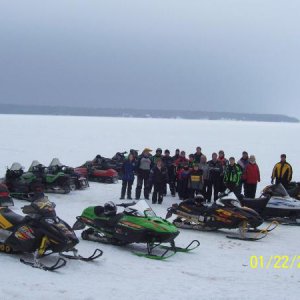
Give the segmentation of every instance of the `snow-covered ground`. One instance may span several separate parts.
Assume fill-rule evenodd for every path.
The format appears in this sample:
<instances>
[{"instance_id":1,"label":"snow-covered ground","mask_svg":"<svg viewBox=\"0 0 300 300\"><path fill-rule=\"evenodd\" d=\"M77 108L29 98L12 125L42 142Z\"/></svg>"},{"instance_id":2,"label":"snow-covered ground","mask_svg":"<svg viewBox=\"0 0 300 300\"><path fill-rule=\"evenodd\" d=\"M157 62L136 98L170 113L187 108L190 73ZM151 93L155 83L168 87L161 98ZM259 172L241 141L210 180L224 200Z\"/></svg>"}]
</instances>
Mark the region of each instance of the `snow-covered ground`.
<instances>
[{"instance_id":1,"label":"snow-covered ground","mask_svg":"<svg viewBox=\"0 0 300 300\"><path fill-rule=\"evenodd\" d=\"M299 299L300 275L300 268L278 269L271 267L267 270L250 269L250 257L254 255L263 256L267 259L273 255L300 255L300 228L280 226L265 239L257 242L245 242L226 239L224 232L214 233L182 230L176 241L178 245L185 245L193 239L199 239L202 245L192 253L184 254L179 253L166 261L158 261L137 257L131 253L131 248L122 248L85 241L81 241L78 248L82 254L90 254L96 246L104 251L103 257L91 263L70 260L65 268L52 273L30 268L18 262L19 257L0 254L0 299L96 299L274 299ZM188 153L193 153L196 146L200 145L209 158L212 152L224 149L227 157L234 156L239 159L243 150L256 155L262 176L262 182L257 190L269 184L272 167L279 159L280 153L286 153L288 160L294 168L294 179L300 181L299 131L300 124L262 123L223 121L204 121L109 118L0 115L0 133L2 140L0 147L0 172L4 175L6 167L17 161L28 168L33 158L48 166L53 157L59 157L64 164L77 166L99 153L104 156L111 156L116 152L133 148L141 150L145 147L169 149L173 153L176 148L184 149ZM120 183L111 185L92 183L88 190L72 192L68 195L50 195L50 199L56 203L58 215L71 224L84 208L90 205L102 204L109 200L118 201L121 187ZM166 196L162 205L152 207L158 215L165 216L166 210L176 200ZM14 211L20 212L20 208L26 202L15 200Z\"/></svg>"}]
</instances>

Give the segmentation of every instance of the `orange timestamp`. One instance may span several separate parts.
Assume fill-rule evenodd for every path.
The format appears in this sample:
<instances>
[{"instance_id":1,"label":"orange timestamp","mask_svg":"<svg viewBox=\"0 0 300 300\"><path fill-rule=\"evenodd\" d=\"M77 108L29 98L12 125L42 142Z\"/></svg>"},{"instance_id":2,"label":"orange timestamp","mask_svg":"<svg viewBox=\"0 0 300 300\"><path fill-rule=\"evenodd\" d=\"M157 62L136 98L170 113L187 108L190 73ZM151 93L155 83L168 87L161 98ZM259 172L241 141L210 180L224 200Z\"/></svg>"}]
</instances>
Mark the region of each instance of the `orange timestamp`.
<instances>
[{"instance_id":1,"label":"orange timestamp","mask_svg":"<svg viewBox=\"0 0 300 300\"><path fill-rule=\"evenodd\" d=\"M273 255L269 257L254 255L250 257L250 268L253 269L290 269L295 268L300 269L300 255L289 256L287 255Z\"/></svg>"}]
</instances>

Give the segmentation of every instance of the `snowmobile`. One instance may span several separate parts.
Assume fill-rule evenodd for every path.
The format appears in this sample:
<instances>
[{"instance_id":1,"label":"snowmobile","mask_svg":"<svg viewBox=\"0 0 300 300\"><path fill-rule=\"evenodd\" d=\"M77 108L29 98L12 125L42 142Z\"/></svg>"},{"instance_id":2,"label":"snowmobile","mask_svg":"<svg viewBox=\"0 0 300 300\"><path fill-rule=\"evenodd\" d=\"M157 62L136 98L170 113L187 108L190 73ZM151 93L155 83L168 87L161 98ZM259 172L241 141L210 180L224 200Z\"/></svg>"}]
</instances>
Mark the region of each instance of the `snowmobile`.
<instances>
[{"instance_id":1,"label":"snowmobile","mask_svg":"<svg viewBox=\"0 0 300 300\"><path fill-rule=\"evenodd\" d=\"M51 162L47 169L48 169L48 173L51 174L55 175L61 172L70 176L70 186L71 190L75 190L77 189L81 190L86 188L90 186L87 179L79 173L75 172L74 168L66 166L62 164L61 163L58 158L54 158Z\"/></svg>"},{"instance_id":2,"label":"snowmobile","mask_svg":"<svg viewBox=\"0 0 300 300\"><path fill-rule=\"evenodd\" d=\"M9 191L6 185L1 183L0 186L0 207L5 207L14 206L14 203L9 193Z\"/></svg>"},{"instance_id":3,"label":"snowmobile","mask_svg":"<svg viewBox=\"0 0 300 300\"><path fill-rule=\"evenodd\" d=\"M95 206L86 208L78 218L73 227L74 230L83 230L87 225L88 229L84 230L81 235L84 240L88 240L122 246L134 243L145 243L147 246L147 253L138 252L134 252L136 255L158 260L162 260L174 255L177 252L188 252L198 247L201 243L195 239L185 248L176 247L174 239L178 236L179 232L175 226L162 218L156 216L154 212L143 199L136 202L124 203L116 205L111 201L102 206ZM117 207L121 207L124 209L121 212L117 213ZM164 252L160 254L155 254L159 248ZM160 244L169 242L170 246Z\"/></svg>"},{"instance_id":4,"label":"snowmobile","mask_svg":"<svg viewBox=\"0 0 300 300\"><path fill-rule=\"evenodd\" d=\"M186 200L179 204L173 204L168 210L166 217L168 220L174 213L177 217L173 222L174 225L179 228L193 229L201 231L215 231L221 229L239 229L239 235L237 236L227 235L228 238L252 241L258 240L264 238L267 234L267 233L275 228L277 224L272 224L266 229L261 230L257 229L264 221L262 217L254 210L246 207L242 207L239 201L235 199L227 199L223 198L226 194L224 194L211 205L206 205L202 195L198 195L193 199Z\"/></svg>"},{"instance_id":5,"label":"snowmobile","mask_svg":"<svg viewBox=\"0 0 300 300\"><path fill-rule=\"evenodd\" d=\"M300 225L300 201L295 199L291 198L282 184L275 185L270 185L265 187L260 198L250 199L244 198L240 200L241 204L254 210L260 214L264 218L268 220L276 220L283 224L288 225Z\"/></svg>"},{"instance_id":6,"label":"snowmobile","mask_svg":"<svg viewBox=\"0 0 300 300\"><path fill-rule=\"evenodd\" d=\"M28 171L30 173L31 173L37 178L41 181L44 186L44 192L49 193L66 194L70 192L71 191L70 182L70 176L65 174L62 172L57 172L56 174L52 174L48 173L48 169L43 165L39 162L35 160L36 161L33 161Z\"/></svg>"},{"instance_id":7,"label":"snowmobile","mask_svg":"<svg viewBox=\"0 0 300 300\"><path fill-rule=\"evenodd\" d=\"M24 168L18 162L14 162L11 167L7 169L5 179L4 181L8 188L10 193L10 196L17 199L31 201L31 197L33 193L38 192L44 192L44 186L41 181L41 180L36 177L33 173L29 172L24 172Z\"/></svg>"},{"instance_id":8,"label":"snowmobile","mask_svg":"<svg viewBox=\"0 0 300 300\"><path fill-rule=\"evenodd\" d=\"M55 204L42 194L38 194L34 202L21 208L23 213L27 216L22 216L13 212L8 208L4 208L0 207L0 251L10 254L21 254L29 253L33 255L33 260L20 259L21 262L32 267L50 271L56 270L66 265L66 258L86 261L90 261L99 257L104 253L97 248L91 256L86 258L79 255L75 246L79 241L71 227L57 216L55 210ZM42 262L43 257L50 255L57 252L60 256L53 265L47 265ZM72 255L64 254L66 253L71 251Z\"/></svg>"},{"instance_id":9,"label":"snowmobile","mask_svg":"<svg viewBox=\"0 0 300 300\"><path fill-rule=\"evenodd\" d=\"M88 178L89 181L107 183L114 183L118 182L118 172L113 169L98 169L97 165L93 165L92 161L87 161L86 163L81 166L74 169L76 173L78 173L87 178Z\"/></svg>"}]
</instances>

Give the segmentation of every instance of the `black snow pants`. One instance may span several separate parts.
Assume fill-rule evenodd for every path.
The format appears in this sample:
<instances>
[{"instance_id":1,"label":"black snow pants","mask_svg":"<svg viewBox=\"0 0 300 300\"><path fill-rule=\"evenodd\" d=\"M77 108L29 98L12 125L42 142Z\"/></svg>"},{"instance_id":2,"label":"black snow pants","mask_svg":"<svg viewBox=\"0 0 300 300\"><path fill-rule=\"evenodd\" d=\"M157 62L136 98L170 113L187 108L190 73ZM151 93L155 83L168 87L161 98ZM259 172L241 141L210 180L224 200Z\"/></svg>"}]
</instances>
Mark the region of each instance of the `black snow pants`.
<instances>
[{"instance_id":1,"label":"black snow pants","mask_svg":"<svg viewBox=\"0 0 300 300\"><path fill-rule=\"evenodd\" d=\"M149 182L150 170L141 170L141 168L138 172L137 179L136 193L135 197L138 201L140 199L142 188L144 184L144 195L145 199L149 199Z\"/></svg>"}]
</instances>

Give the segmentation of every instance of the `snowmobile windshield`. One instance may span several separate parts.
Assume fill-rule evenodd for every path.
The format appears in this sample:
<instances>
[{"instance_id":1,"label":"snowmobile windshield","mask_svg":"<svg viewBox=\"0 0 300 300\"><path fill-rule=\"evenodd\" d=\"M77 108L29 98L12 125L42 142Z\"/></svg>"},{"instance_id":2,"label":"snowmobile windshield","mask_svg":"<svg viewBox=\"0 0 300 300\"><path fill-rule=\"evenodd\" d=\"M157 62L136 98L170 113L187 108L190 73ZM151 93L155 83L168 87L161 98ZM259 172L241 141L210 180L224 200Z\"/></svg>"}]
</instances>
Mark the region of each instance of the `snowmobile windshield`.
<instances>
[{"instance_id":1,"label":"snowmobile windshield","mask_svg":"<svg viewBox=\"0 0 300 300\"><path fill-rule=\"evenodd\" d=\"M156 216L154 212L150 206L149 206L145 200L139 200L132 206L128 207L125 209L125 213L128 214L140 217L152 217Z\"/></svg>"},{"instance_id":2,"label":"snowmobile windshield","mask_svg":"<svg viewBox=\"0 0 300 300\"><path fill-rule=\"evenodd\" d=\"M272 191L275 196L288 197L289 195L283 185L281 183L273 186L272 187Z\"/></svg>"},{"instance_id":3,"label":"snowmobile windshield","mask_svg":"<svg viewBox=\"0 0 300 300\"><path fill-rule=\"evenodd\" d=\"M225 198L227 199L219 199L215 202L219 205L222 206L232 206L240 208L241 206L240 202L238 200L234 199L229 199Z\"/></svg>"},{"instance_id":4,"label":"snowmobile windshield","mask_svg":"<svg viewBox=\"0 0 300 300\"><path fill-rule=\"evenodd\" d=\"M24 168L20 163L14 162L10 168L10 170L15 171L23 170Z\"/></svg>"},{"instance_id":5,"label":"snowmobile windshield","mask_svg":"<svg viewBox=\"0 0 300 300\"><path fill-rule=\"evenodd\" d=\"M23 207L22 209L23 213L30 214L36 214L44 216L53 217L55 217L56 216L55 205L53 202L49 201L48 197L46 196L43 197L38 199L34 201L29 205Z\"/></svg>"}]
</instances>

